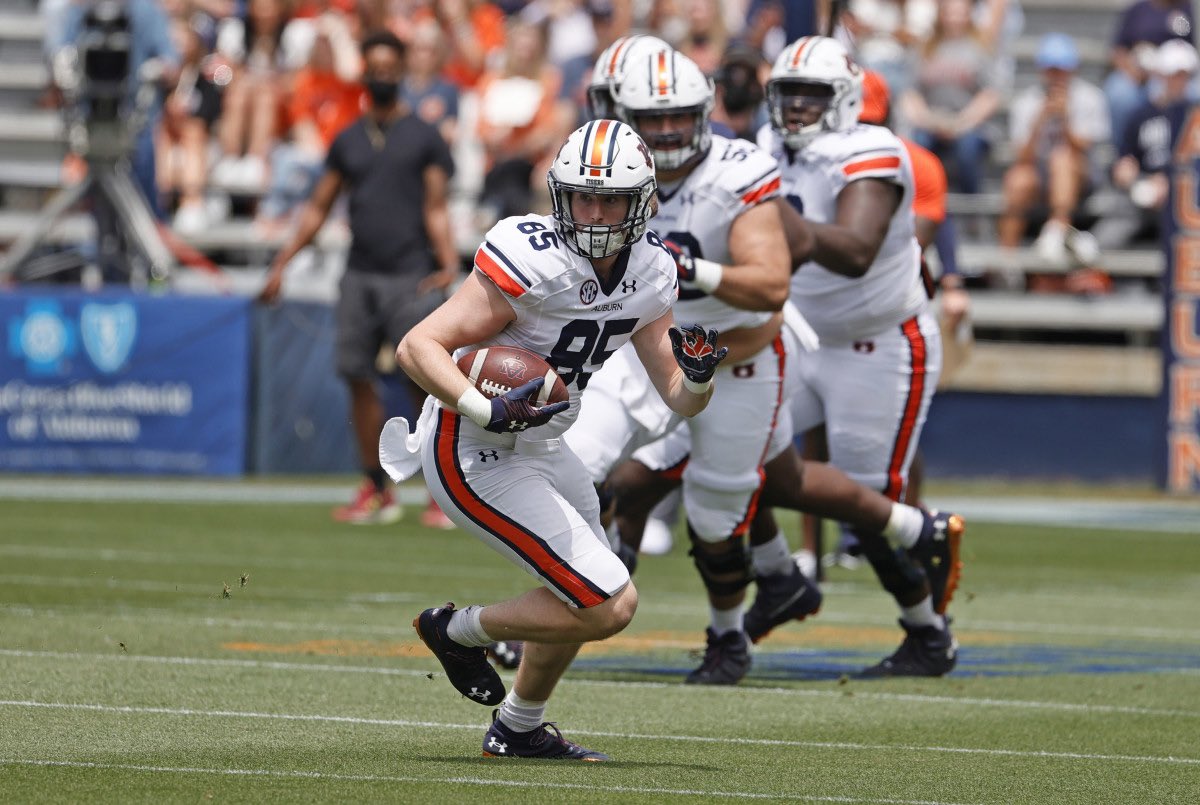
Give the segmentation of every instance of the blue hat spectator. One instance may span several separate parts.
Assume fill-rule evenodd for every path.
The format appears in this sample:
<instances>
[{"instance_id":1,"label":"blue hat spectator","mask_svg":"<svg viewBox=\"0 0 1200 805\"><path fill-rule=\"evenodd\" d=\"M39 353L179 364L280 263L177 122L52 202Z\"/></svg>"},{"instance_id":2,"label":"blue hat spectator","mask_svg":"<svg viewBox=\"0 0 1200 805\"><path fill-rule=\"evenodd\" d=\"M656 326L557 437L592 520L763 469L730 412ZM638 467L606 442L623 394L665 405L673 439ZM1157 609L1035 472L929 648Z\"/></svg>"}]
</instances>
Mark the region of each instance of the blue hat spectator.
<instances>
[{"instance_id":1,"label":"blue hat spectator","mask_svg":"<svg viewBox=\"0 0 1200 805\"><path fill-rule=\"evenodd\" d=\"M1055 69L1073 71L1078 68L1080 60L1077 47L1073 39L1069 35L1061 33L1048 33L1041 39L1036 54L1036 64L1041 69Z\"/></svg>"}]
</instances>

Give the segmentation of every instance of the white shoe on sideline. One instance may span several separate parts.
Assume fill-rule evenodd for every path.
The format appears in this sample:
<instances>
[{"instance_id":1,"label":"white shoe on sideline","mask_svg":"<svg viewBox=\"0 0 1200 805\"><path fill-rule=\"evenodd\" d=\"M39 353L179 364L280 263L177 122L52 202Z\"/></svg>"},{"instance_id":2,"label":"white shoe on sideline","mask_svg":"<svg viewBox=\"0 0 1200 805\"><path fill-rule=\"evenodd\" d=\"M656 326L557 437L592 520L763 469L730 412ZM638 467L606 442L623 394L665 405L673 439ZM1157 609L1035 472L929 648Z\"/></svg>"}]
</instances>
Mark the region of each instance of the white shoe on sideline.
<instances>
[{"instance_id":1,"label":"white shoe on sideline","mask_svg":"<svg viewBox=\"0 0 1200 805\"><path fill-rule=\"evenodd\" d=\"M175 231L183 235L193 235L203 231L208 226L208 218L203 202L191 202L181 205L177 210L173 219L172 225Z\"/></svg>"},{"instance_id":2,"label":"white shoe on sideline","mask_svg":"<svg viewBox=\"0 0 1200 805\"><path fill-rule=\"evenodd\" d=\"M1034 244L1034 249L1039 258L1045 263L1052 266L1063 267L1067 265L1069 257L1066 246L1068 227L1059 221L1051 220L1046 222Z\"/></svg>"},{"instance_id":3,"label":"white shoe on sideline","mask_svg":"<svg viewBox=\"0 0 1200 805\"><path fill-rule=\"evenodd\" d=\"M1090 266L1099 258L1100 250L1097 238L1090 232L1072 228L1069 232L1066 244L1077 263L1084 266Z\"/></svg>"}]
</instances>

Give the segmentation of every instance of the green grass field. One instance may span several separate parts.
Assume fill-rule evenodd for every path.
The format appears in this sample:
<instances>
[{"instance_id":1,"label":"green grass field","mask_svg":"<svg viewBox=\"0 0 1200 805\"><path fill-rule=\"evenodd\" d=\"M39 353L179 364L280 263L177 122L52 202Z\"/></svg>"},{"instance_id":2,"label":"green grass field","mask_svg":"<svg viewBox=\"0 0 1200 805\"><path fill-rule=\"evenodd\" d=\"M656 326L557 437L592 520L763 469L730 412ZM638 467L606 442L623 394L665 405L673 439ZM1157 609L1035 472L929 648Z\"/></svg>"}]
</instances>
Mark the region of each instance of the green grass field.
<instances>
[{"instance_id":1,"label":"green grass field","mask_svg":"<svg viewBox=\"0 0 1200 805\"><path fill-rule=\"evenodd\" d=\"M965 540L966 575L952 609L961 649L959 669L943 680L859 681L849 675L893 650L900 637L893 608L867 569L833 571L820 617L779 630L758 648L750 677L737 689L696 688L679 684L702 645L707 612L698 579L680 544L669 557L645 557L637 575L641 608L627 632L580 655L547 713L569 737L613 755L612 764L584 764L482 759L479 746L491 712L456 695L409 626L417 611L450 599L462 605L516 595L532 582L462 532L432 532L415 525L416 509L395 528L357 528L332 524L327 503L161 503L0 498L0 799L4 802L638 802L790 801L852 803L1195 803L1200 799L1200 507L1194 528L1075 528L1024 523L1014 502L1013 523L971 521ZM46 481L70 489L74 480Z\"/></svg>"}]
</instances>

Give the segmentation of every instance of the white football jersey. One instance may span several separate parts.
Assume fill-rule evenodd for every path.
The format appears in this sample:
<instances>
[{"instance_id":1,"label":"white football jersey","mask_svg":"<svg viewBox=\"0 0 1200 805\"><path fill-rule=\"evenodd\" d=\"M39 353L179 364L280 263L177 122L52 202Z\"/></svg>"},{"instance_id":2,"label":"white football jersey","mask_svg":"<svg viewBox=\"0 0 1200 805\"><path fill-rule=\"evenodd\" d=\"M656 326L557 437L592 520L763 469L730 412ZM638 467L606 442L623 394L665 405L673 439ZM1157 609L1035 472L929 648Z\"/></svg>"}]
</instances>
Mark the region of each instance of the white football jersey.
<instances>
[{"instance_id":1,"label":"white football jersey","mask_svg":"<svg viewBox=\"0 0 1200 805\"><path fill-rule=\"evenodd\" d=\"M670 189L659 186L660 208L651 223L662 238L671 240L692 256L727 265L732 263L728 242L731 225L742 213L778 196L780 183L778 165L772 156L750 143L714 135L708 155L680 182ZM723 332L735 329L755 327L768 321L773 314L769 312L740 310L697 289L683 287L674 309L676 321L682 326L697 324Z\"/></svg>"},{"instance_id":2,"label":"white football jersey","mask_svg":"<svg viewBox=\"0 0 1200 805\"><path fill-rule=\"evenodd\" d=\"M912 168L906 149L897 137L884 127L860 124L847 131L822 134L798 153L788 154L769 125L760 130L758 141L778 159L782 175L782 195L807 219L824 224L835 221L838 194L851 182L865 178L881 179L899 185L904 193L874 263L861 279L839 275L811 260L800 266L792 276L790 298L824 343L847 343L878 333L924 311L928 302L920 274L920 248L916 240L912 207L914 184Z\"/></svg>"},{"instance_id":3,"label":"white football jersey","mask_svg":"<svg viewBox=\"0 0 1200 805\"><path fill-rule=\"evenodd\" d=\"M566 384L570 394L571 408L553 417L549 423L530 432L538 438L557 438L577 417L580 396L589 379L637 331L670 311L679 291L675 263L657 235L651 231L619 256L608 283L600 283L589 260L566 248L555 231L552 216L529 215L502 219L489 231L475 256L474 267L502 291L516 313L516 319L492 339L455 352L455 357L479 347L495 345L518 346L543 356Z\"/></svg>"}]
</instances>

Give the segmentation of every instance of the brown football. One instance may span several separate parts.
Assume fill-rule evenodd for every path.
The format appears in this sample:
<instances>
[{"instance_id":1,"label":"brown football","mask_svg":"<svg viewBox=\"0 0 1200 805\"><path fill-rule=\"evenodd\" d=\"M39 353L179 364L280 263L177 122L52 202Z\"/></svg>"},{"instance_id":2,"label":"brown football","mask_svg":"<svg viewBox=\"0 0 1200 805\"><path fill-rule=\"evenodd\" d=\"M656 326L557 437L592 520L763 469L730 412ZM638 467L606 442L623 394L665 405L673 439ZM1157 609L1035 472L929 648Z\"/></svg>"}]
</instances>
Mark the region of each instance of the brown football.
<instances>
[{"instance_id":1,"label":"brown football","mask_svg":"<svg viewBox=\"0 0 1200 805\"><path fill-rule=\"evenodd\" d=\"M489 398L501 395L538 377L544 377L546 381L543 387L533 401L538 406L569 400L569 393L563 381L544 359L535 353L521 348L506 346L492 346L479 349L464 355L458 359L457 365L479 391Z\"/></svg>"}]
</instances>

